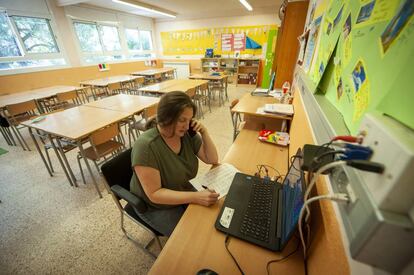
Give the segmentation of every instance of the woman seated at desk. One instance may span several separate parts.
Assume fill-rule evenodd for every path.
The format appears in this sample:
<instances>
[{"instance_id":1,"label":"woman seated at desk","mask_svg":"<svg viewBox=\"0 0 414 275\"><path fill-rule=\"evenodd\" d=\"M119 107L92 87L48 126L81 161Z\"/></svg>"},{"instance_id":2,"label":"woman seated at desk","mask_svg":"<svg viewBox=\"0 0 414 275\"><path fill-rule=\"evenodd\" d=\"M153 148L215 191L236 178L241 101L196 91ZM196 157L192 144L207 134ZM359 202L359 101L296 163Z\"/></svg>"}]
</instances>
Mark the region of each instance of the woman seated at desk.
<instances>
[{"instance_id":1,"label":"woman seated at desk","mask_svg":"<svg viewBox=\"0 0 414 275\"><path fill-rule=\"evenodd\" d=\"M188 181L197 175L198 167L198 158L207 164L218 164L218 156L216 148L206 128L199 122L193 119L196 112L196 107L189 96L185 93L176 91L168 93L161 97L158 107L156 121L157 125L140 135L134 145L131 155L134 174L131 180L131 191L144 200L149 208L145 213L137 213L140 217L155 229L166 236L170 236L189 203L198 204L208 206L216 203L219 194L208 190L196 191ZM195 131L194 135L189 131L190 127Z\"/></svg>"}]
</instances>

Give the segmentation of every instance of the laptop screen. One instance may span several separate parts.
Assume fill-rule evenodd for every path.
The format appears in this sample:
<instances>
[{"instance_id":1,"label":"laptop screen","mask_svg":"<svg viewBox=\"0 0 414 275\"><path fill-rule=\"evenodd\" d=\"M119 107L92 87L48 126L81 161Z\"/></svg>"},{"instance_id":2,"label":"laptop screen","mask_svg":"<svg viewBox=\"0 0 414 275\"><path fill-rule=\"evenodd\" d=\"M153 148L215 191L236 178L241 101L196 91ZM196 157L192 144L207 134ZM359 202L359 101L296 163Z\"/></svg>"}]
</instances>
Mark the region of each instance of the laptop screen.
<instances>
[{"instance_id":1,"label":"laptop screen","mask_svg":"<svg viewBox=\"0 0 414 275\"><path fill-rule=\"evenodd\" d=\"M302 153L299 148L295 156L287 174L283 182L283 186L282 227L283 225L281 242L283 246L287 242L295 230L297 225L300 212L303 205L303 199L305 188L303 172L301 169Z\"/></svg>"}]
</instances>

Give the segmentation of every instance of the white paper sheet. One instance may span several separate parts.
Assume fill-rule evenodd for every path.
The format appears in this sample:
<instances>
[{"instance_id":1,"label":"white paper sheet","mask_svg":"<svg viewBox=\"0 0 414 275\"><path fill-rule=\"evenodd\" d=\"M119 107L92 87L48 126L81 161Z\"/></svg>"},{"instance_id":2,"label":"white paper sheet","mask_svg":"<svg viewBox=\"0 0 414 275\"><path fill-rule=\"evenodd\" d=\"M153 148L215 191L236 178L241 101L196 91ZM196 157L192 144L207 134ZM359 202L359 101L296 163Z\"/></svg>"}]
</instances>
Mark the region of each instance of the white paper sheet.
<instances>
[{"instance_id":1,"label":"white paper sheet","mask_svg":"<svg viewBox=\"0 0 414 275\"><path fill-rule=\"evenodd\" d=\"M230 164L224 163L217 167L208 171L203 177L194 179L189 182L199 191L205 189L201 186L203 185L216 192L220 194L219 199L223 197L227 194L235 174L240 171Z\"/></svg>"}]
</instances>

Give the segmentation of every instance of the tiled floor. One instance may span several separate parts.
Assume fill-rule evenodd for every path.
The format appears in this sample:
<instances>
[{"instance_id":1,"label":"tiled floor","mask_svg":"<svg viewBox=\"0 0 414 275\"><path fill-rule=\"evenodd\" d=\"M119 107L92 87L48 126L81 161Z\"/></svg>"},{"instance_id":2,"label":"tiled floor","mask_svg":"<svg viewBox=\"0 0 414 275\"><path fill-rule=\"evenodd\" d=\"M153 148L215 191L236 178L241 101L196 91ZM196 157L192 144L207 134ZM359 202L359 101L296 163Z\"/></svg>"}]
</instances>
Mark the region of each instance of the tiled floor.
<instances>
[{"instance_id":1,"label":"tiled floor","mask_svg":"<svg viewBox=\"0 0 414 275\"><path fill-rule=\"evenodd\" d=\"M0 274L90 274L94 273L105 274L146 274L153 263L154 259L125 237L119 227L120 222L119 213L110 195L104 190L103 179L95 172L104 198L99 198L90 180L86 179L89 184L83 185L76 162L76 152L72 152L68 156L76 177L79 179L79 189L70 186L60 167L56 165L56 172L53 178L49 176L33 144L29 143L32 149L30 152L24 151L19 147L10 147L0 136L0 146L10 152L0 156L0 237ZM205 118L201 120L207 127L217 147L221 160L232 143L232 128L228 106L232 99L238 98L251 89L239 88L229 85L229 101L223 107L218 107L216 101L212 106L212 114L205 110ZM128 220L125 227L141 244L146 244L150 239L150 235ZM200 164L199 175L203 174L210 166ZM152 246L153 253L158 253L156 246ZM27 133L27 140L31 141Z\"/></svg>"}]
</instances>

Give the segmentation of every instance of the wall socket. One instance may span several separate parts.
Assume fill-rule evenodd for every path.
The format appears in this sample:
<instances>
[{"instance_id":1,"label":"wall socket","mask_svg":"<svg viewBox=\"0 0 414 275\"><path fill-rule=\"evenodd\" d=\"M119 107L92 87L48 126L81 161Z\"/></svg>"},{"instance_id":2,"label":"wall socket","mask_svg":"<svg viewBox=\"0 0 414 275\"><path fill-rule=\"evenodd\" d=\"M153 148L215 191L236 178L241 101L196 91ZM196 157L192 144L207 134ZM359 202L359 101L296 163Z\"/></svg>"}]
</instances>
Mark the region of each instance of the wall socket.
<instances>
[{"instance_id":1,"label":"wall socket","mask_svg":"<svg viewBox=\"0 0 414 275\"><path fill-rule=\"evenodd\" d=\"M383 174L378 174L360 171L359 174L368 188L374 200L380 209L407 215L414 205L414 186L412 182L414 178L414 131L389 117L383 115L371 114L367 114L361 123L360 130L366 133L363 144L372 148L374 153L370 160L384 164L386 168Z\"/></svg>"}]
</instances>

